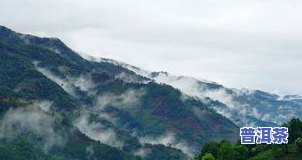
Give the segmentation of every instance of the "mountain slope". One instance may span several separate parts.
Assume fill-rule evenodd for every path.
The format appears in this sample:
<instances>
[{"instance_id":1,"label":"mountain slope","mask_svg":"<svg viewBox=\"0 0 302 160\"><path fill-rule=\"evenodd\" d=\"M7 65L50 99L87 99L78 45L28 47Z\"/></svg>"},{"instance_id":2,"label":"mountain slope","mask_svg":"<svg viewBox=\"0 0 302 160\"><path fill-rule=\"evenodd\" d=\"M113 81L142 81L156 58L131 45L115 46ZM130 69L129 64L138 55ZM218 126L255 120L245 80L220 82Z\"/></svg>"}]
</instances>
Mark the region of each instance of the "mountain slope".
<instances>
[{"instance_id":1,"label":"mountain slope","mask_svg":"<svg viewBox=\"0 0 302 160\"><path fill-rule=\"evenodd\" d=\"M0 27L0 112L1 118L0 125L2 132L0 137L4 145L13 148L18 144L12 143L11 139L21 139L20 143L28 143L41 146L40 154L32 156L61 157L72 159L91 159L96 158L101 159L107 156L109 157L104 159L185 159L197 152L201 144L210 140L217 140L225 138L234 141L238 139L238 127L228 119L217 113L200 100L186 96L176 89L170 86L156 83L150 79L139 75L132 71L105 61L99 62L87 61L67 47L59 39L51 38L42 38L17 33L5 27ZM47 130L43 130L43 126L49 126ZM21 152L26 148L16 148ZM44 139L40 145L38 139ZM46 137L53 137L49 142ZM9 134L3 133L10 130Z\"/></svg>"},{"instance_id":2,"label":"mountain slope","mask_svg":"<svg viewBox=\"0 0 302 160\"><path fill-rule=\"evenodd\" d=\"M133 66L112 60L102 59L98 61L104 61L129 69L142 76L146 77L159 83L170 85L188 95L199 99L219 113L230 119L239 126L277 126L287 122L288 121L293 118L302 118L302 100L301 96L291 95L280 96L259 90L238 89L228 88L214 82L203 80L198 80L194 78L182 76L175 76L165 72L149 72Z\"/></svg>"}]
</instances>

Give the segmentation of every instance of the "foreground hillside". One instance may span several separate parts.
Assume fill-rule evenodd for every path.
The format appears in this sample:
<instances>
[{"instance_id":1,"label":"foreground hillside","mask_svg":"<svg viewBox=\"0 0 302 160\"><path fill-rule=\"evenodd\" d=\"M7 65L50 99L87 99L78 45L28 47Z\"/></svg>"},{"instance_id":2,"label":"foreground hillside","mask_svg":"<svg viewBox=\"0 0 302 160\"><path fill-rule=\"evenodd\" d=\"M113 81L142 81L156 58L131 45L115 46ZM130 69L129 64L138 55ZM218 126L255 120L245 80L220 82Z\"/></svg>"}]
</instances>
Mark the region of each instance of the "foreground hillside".
<instances>
[{"instance_id":1,"label":"foreground hillside","mask_svg":"<svg viewBox=\"0 0 302 160\"><path fill-rule=\"evenodd\" d=\"M220 142L209 142L204 145L201 151L202 152L193 159L198 160L240 160L302 160L302 122L298 119L292 119L291 121L283 125L284 126L288 127L289 135L288 140L288 144L284 144L280 145L276 144L258 144L244 145L239 142L235 144L230 144L227 140L223 140Z\"/></svg>"},{"instance_id":2,"label":"foreground hillside","mask_svg":"<svg viewBox=\"0 0 302 160\"><path fill-rule=\"evenodd\" d=\"M238 139L238 128L232 121L217 113L202 101L184 94L180 91L170 86L156 83L147 77L143 77L125 68L106 62L95 62L87 61L67 47L57 38L41 38L29 35L20 34L1 26L0 31L0 153L0 159L153 159L187 159L195 154L203 143L212 140L227 139L231 141Z\"/></svg>"}]
</instances>

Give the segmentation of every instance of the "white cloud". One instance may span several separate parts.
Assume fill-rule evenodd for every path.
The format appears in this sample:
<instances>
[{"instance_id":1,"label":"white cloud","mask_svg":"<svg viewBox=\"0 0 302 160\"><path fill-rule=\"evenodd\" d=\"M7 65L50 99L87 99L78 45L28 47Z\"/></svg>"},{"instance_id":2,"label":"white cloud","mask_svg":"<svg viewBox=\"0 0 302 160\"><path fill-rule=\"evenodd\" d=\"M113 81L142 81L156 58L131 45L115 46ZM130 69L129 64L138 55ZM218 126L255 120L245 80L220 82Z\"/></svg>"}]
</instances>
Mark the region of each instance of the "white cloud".
<instances>
[{"instance_id":1,"label":"white cloud","mask_svg":"<svg viewBox=\"0 0 302 160\"><path fill-rule=\"evenodd\" d=\"M89 0L84 2L68 0L39 1L27 0L1 0L0 5L0 23L24 32L61 38L74 49L94 56L112 58L150 70L166 70L172 73L217 81L228 86L241 88L246 87L284 93L302 93L299 89L301 85L300 81L302 73L296 68L301 68L302 32L302 2L298 0L249 0L245 1L239 0L204 0L200 1L190 0L163 1L155 0L147 0L141 1L129 0L125 1L119 0Z\"/></svg>"},{"instance_id":2,"label":"white cloud","mask_svg":"<svg viewBox=\"0 0 302 160\"><path fill-rule=\"evenodd\" d=\"M89 94L94 94L94 92L93 90L96 85L93 83L91 77L88 75L81 75L77 77L75 77L67 76L66 78L62 78L53 74L52 72L45 68L39 67L37 65L38 62L34 62L35 65L37 70L40 72L45 76L62 87L66 92L73 96L76 96L75 93L76 88L78 88L82 91L84 91L88 93Z\"/></svg>"},{"instance_id":3,"label":"white cloud","mask_svg":"<svg viewBox=\"0 0 302 160\"><path fill-rule=\"evenodd\" d=\"M18 108L16 109L11 109L7 111L3 117L0 122L0 138L4 138L13 139L19 136L31 137L31 133L36 136L34 139L41 139L36 143L42 146L43 151L48 152L51 147L64 145L66 141L66 137L64 136L63 132L59 132L56 128L54 118L49 115L34 108L33 109L27 108ZM39 106L39 104L34 104L35 106Z\"/></svg>"},{"instance_id":4,"label":"white cloud","mask_svg":"<svg viewBox=\"0 0 302 160\"><path fill-rule=\"evenodd\" d=\"M89 122L88 117L88 115L82 115L80 118L79 117L75 123L75 126L84 134L93 140L101 142L101 143L109 145L113 147L122 148L123 146L123 141L118 138L114 130L113 129L104 127L101 123L91 122Z\"/></svg>"},{"instance_id":5,"label":"white cloud","mask_svg":"<svg viewBox=\"0 0 302 160\"><path fill-rule=\"evenodd\" d=\"M190 147L186 142L182 140L178 140L175 135L174 133L168 132L158 137L152 137L148 136L142 137L138 137L140 142L140 143L145 144L161 144L166 146L170 146L176 148L180 150L187 155L192 157L194 152L195 152L194 148Z\"/></svg>"},{"instance_id":6,"label":"white cloud","mask_svg":"<svg viewBox=\"0 0 302 160\"><path fill-rule=\"evenodd\" d=\"M124 72L122 72L114 77L116 78L114 79L118 79L123 81L127 83L145 83L149 82L147 80L143 80L139 77L135 75L130 75Z\"/></svg>"},{"instance_id":7,"label":"white cloud","mask_svg":"<svg viewBox=\"0 0 302 160\"><path fill-rule=\"evenodd\" d=\"M140 148L134 152L134 155L139 156L143 158L147 157L149 153L150 154L152 152L151 149L142 147L143 148Z\"/></svg>"},{"instance_id":8,"label":"white cloud","mask_svg":"<svg viewBox=\"0 0 302 160\"><path fill-rule=\"evenodd\" d=\"M34 107L37 108L37 107L41 109L43 111L47 113L50 113L52 104L52 102L48 101L40 101L42 102L38 102L34 104Z\"/></svg>"},{"instance_id":9,"label":"white cloud","mask_svg":"<svg viewBox=\"0 0 302 160\"><path fill-rule=\"evenodd\" d=\"M145 90L143 89L141 89L135 90L130 89L121 94L116 94L108 92L98 96L96 106L95 104L95 109L100 110L102 110L109 105L114 107L118 107L122 109L127 109L133 107L137 105L140 105L140 98L145 94Z\"/></svg>"}]
</instances>

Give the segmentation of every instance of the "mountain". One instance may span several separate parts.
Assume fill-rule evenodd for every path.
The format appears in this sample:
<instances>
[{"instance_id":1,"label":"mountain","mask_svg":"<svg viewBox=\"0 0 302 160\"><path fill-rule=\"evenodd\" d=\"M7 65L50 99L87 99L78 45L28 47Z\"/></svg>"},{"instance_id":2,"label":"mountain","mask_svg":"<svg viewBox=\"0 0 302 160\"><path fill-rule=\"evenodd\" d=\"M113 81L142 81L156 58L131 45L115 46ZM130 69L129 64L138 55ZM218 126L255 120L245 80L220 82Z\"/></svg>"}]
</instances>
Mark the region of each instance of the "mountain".
<instances>
[{"instance_id":1,"label":"mountain","mask_svg":"<svg viewBox=\"0 0 302 160\"><path fill-rule=\"evenodd\" d=\"M66 46L63 42L56 38L44 38L18 33L0 25L0 155L0 159L107 159L123 159L172 160L187 159L197 153L203 143L213 140L227 139L233 142L239 138L238 134L239 128L231 121L214 110L208 103L184 93L169 85L158 83L151 77L146 77L126 68L107 61L90 61L83 58L78 54Z\"/></svg>"},{"instance_id":2,"label":"mountain","mask_svg":"<svg viewBox=\"0 0 302 160\"><path fill-rule=\"evenodd\" d=\"M203 80L198 80L192 77L180 76L175 76L165 72L151 72L120 62L108 59L102 59L98 60L90 57L84 57L87 59L98 61L105 61L128 69L133 71L139 75L149 78L158 83L172 86L178 89L187 95L193 97L195 97L214 110L218 113L233 121L236 125L241 127L246 126L279 126L293 118L302 118L302 97L297 95L289 95L281 96L263 91L259 90L240 89L228 88L214 82Z\"/></svg>"}]
</instances>

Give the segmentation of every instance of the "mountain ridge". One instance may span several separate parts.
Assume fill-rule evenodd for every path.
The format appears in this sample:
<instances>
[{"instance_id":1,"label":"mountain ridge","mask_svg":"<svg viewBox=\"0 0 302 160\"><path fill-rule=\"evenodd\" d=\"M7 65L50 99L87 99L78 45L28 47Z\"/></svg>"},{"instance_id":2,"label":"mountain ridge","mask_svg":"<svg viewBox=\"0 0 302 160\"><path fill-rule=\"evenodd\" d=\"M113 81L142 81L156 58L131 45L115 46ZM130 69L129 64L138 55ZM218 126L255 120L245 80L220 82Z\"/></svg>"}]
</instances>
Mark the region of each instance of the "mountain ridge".
<instances>
[{"instance_id":1,"label":"mountain ridge","mask_svg":"<svg viewBox=\"0 0 302 160\"><path fill-rule=\"evenodd\" d=\"M230 119L239 126L277 126L287 122L292 118L301 117L302 113L298 112L299 113L293 115L291 114L288 116L289 111L282 111L277 114L275 108L264 112L258 111L262 109L261 108L260 104L255 104L247 100L240 102L240 99L243 97L249 98L249 97L253 98L258 101L261 101L261 99L266 99L274 102L269 102L273 104L262 107L272 107L275 105L281 109L288 107L288 110L291 108L295 109L302 108L302 97L298 95L284 95L282 96L275 94L259 90L242 89L228 88L215 82L210 81L206 80L199 80L191 77L183 76L176 76L172 75L167 72L160 71L158 72L147 71L131 65L113 60L100 58L99 61L105 61L126 68L135 72L138 74L153 80L159 83L162 83L173 86L175 88L179 89L187 95L203 99L205 101L207 101L206 98L221 102L224 106L211 106L214 110ZM248 110L247 107L253 108L245 112L249 112L253 113L249 115L246 113L239 115L235 113L244 110ZM238 106L242 106L249 105L246 107L237 109L233 110ZM89 60L97 60L97 58L93 58L85 57ZM273 112L271 116L266 113ZM238 116L239 117L244 120L238 120ZM259 105L256 107L252 106L254 105ZM279 117L274 115L276 115L282 115ZM268 118L268 116L273 117L274 118ZM276 105L277 102L280 105ZM190 87L186 87L186 85Z\"/></svg>"},{"instance_id":2,"label":"mountain ridge","mask_svg":"<svg viewBox=\"0 0 302 160\"><path fill-rule=\"evenodd\" d=\"M48 146L46 151L34 148L33 152L41 154L31 156L41 156L43 160L48 157L64 157L68 159L90 159L104 157L109 159L186 159L194 155L202 144L210 140L216 140L225 138L235 142L238 138L238 127L228 119L222 116L197 99L186 97L177 89L165 84L159 84L128 69L105 62L92 62L84 59L65 45L60 40L52 38L41 38L29 35L23 36L11 30L1 27L0 32L0 113L1 117L0 126L4 130L11 130L13 134L0 133L1 144L16 146L8 139L25 139L26 143L43 146L41 148ZM40 144L34 137L44 138L48 134L57 137L64 137L65 143L58 146L46 140ZM13 131L14 126L19 124L25 126ZM43 130L41 124L48 125L50 130ZM46 116L48 120L44 122L41 118ZM95 148L99 146L108 153ZM24 121L30 117L36 117L28 121ZM14 115L14 120L8 115Z\"/></svg>"}]
</instances>

